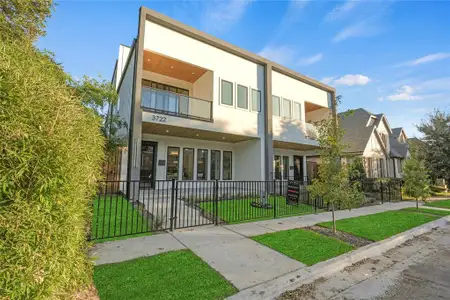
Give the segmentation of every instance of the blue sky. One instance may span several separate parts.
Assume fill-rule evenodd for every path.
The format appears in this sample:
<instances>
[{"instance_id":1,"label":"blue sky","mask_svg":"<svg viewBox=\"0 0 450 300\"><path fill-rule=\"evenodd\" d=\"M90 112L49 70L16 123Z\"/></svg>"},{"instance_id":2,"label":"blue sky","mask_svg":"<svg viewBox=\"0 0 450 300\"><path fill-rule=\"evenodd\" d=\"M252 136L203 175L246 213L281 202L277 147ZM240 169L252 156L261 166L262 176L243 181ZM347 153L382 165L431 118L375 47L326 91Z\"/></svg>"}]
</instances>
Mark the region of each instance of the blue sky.
<instances>
[{"instance_id":1,"label":"blue sky","mask_svg":"<svg viewBox=\"0 0 450 300\"><path fill-rule=\"evenodd\" d=\"M60 1L47 25L47 35L37 42L38 47L52 50L67 72L79 78L85 74L110 80L120 44L130 45L137 32L138 8L143 5L246 49L267 57L299 72L334 86L344 99L339 110L362 107L374 113L385 113L392 127L404 127L409 137L417 134L413 124L417 124L426 114L435 108L448 109L450 105L450 2L422 1L274 1L211 0L207 1Z\"/></svg>"}]
</instances>

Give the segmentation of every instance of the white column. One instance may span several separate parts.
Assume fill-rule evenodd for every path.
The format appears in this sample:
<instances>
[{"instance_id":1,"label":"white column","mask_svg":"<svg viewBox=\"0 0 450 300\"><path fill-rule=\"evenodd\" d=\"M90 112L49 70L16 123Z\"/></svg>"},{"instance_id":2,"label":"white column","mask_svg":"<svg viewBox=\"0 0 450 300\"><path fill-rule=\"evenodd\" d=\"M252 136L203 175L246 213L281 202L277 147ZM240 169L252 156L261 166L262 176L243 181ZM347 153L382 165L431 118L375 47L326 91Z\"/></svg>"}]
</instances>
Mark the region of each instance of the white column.
<instances>
[{"instance_id":1,"label":"white column","mask_svg":"<svg viewBox=\"0 0 450 300\"><path fill-rule=\"evenodd\" d=\"M307 173L307 159L306 155L303 155L303 179L300 180L306 181L307 179L308 174Z\"/></svg>"}]
</instances>

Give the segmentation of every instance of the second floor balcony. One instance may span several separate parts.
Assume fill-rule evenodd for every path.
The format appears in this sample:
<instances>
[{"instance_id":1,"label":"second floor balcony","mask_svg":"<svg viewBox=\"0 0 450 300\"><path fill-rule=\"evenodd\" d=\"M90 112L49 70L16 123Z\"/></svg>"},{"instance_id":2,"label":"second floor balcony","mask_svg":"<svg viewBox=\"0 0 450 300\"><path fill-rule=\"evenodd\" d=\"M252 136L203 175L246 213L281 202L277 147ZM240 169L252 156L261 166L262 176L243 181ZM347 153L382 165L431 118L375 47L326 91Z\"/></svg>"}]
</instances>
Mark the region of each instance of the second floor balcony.
<instances>
[{"instance_id":1,"label":"second floor balcony","mask_svg":"<svg viewBox=\"0 0 450 300\"><path fill-rule=\"evenodd\" d=\"M141 108L145 111L149 111L162 114L169 115L203 121L212 122L213 120L213 105L212 101L197 98L172 92L148 87L142 87L142 95Z\"/></svg>"}]
</instances>

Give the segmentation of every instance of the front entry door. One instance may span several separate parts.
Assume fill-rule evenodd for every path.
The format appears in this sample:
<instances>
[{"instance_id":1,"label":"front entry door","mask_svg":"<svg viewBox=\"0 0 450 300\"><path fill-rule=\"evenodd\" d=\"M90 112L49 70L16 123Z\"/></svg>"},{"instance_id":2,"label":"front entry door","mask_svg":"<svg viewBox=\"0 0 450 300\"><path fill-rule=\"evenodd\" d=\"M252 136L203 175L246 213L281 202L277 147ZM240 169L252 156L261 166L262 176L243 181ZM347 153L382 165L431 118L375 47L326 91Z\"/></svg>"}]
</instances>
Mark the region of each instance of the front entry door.
<instances>
[{"instance_id":1,"label":"front entry door","mask_svg":"<svg viewBox=\"0 0 450 300\"><path fill-rule=\"evenodd\" d=\"M294 180L299 181L303 181L303 157L301 156L294 156Z\"/></svg>"},{"instance_id":2,"label":"front entry door","mask_svg":"<svg viewBox=\"0 0 450 300\"><path fill-rule=\"evenodd\" d=\"M154 188L155 178L156 174L155 174L157 143L148 141L142 141L141 150L141 160L140 179L140 183L141 187Z\"/></svg>"}]
</instances>

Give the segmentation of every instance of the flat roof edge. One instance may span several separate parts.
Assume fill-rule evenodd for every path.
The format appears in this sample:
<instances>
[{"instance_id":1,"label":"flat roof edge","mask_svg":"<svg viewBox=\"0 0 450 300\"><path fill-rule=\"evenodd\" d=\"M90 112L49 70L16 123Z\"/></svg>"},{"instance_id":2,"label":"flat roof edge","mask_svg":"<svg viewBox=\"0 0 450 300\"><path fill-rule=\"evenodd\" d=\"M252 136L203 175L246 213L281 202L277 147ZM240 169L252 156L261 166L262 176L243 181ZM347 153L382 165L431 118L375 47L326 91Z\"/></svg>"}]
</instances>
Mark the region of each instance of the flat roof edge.
<instances>
[{"instance_id":1,"label":"flat roof edge","mask_svg":"<svg viewBox=\"0 0 450 300\"><path fill-rule=\"evenodd\" d=\"M147 20L167 28L188 36L205 43L243 58L258 64L267 65L272 66L272 70L293 78L328 92L335 92L336 89L317 80L306 76L286 67L249 51L236 46L190 26L141 5L141 12L146 14L146 20Z\"/></svg>"}]
</instances>

